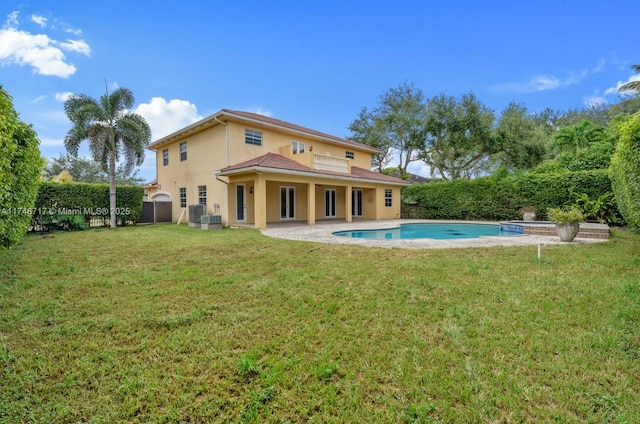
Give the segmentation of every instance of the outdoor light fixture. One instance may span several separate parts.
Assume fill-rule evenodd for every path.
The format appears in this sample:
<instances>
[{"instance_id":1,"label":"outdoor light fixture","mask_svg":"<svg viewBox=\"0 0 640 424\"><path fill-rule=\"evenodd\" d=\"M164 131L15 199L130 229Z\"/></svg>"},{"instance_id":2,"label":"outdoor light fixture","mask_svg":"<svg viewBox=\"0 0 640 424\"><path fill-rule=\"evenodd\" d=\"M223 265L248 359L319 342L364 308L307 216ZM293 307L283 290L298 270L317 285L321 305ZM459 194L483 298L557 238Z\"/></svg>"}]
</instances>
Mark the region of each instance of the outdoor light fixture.
<instances>
[{"instance_id":1,"label":"outdoor light fixture","mask_svg":"<svg viewBox=\"0 0 640 424\"><path fill-rule=\"evenodd\" d=\"M253 187L250 187L249 191L251 195L252 193L253 195Z\"/></svg>"}]
</instances>

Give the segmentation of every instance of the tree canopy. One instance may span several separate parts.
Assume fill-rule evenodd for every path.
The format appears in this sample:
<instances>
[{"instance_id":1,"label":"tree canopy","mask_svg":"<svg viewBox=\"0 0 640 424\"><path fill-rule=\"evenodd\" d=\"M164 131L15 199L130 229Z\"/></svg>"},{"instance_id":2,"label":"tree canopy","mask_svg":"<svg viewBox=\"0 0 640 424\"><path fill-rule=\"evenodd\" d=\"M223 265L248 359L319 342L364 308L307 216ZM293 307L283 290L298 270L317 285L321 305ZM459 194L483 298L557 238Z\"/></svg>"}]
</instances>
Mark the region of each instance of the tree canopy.
<instances>
[{"instance_id":1,"label":"tree canopy","mask_svg":"<svg viewBox=\"0 0 640 424\"><path fill-rule=\"evenodd\" d=\"M352 133L348 138L380 149L380 154L374 157L371 166L381 173L390 166L398 169L401 175L406 175L408 166L417 160L422 160L430 169L431 175L444 179L467 178L494 173L501 169L506 173L536 169L540 164L545 169L595 169L608 166L613 149L620 134L616 129L624 118L640 111L640 96L621 96L615 104L602 104L564 111L547 108L531 114L524 105L512 102L497 116L472 93L456 97L442 93L428 99L412 84L406 83L382 93L374 109L364 107L349 127ZM557 160L553 165L548 160Z\"/></svg>"},{"instance_id":2,"label":"tree canopy","mask_svg":"<svg viewBox=\"0 0 640 424\"><path fill-rule=\"evenodd\" d=\"M81 157L75 157L69 154L65 155L62 154L57 157L47 161L44 171L44 178L49 179L59 174L65 170L69 171L73 181L77 182L100 183L108 183L108 175L104 170L101 164L89 158ZM136 185L145 182L137 176L137 170L132 169L127 175L123 166L119 166L116 170L116 184L131 184Z\"/></svg>"},{"instance_id":3,"label":"tree canopy","mask_svg":"<svg viewBox=\"0 0 640 424\"><path fill-rule=\"evenodd\" d=\"M418 159L417 153L424 144L426 107L423 93L412 84L405 83L396 88L392 88L380 96L377 106L371 110L363 108L356 119L348 126L352 133L349 139L380 149L380 153L374 158L376 169L380 172L392 162L394 154L398 161L397 167L402 175L406 175L408 165Z\"/></svg>"},{"instance_id":4,"label":"tree canopy","mask_svg":"<svg viewBox=\"0 0 640 424\"><path fill-rule=\"evenodd\" d=\"M0 247L10 247L17 244L26 231L30 223L38 188L40 175L43 163L39 149L39 140L31 126L21 121L18 114L14 109L11 96L0 85L0 231Z\"/></svg>"},{"instance_id":5,"label":"tree canopy","mask_svg":"<svg viewBox=\"0 0 640 424\"><path fill-rule=\"evenodd\" d=\"M497 143L492 130L494 118L493 111L481 103L473 93L469 93L457 98L443 94L438 95L430 99L427 104L426 137L424 148L421 152L420 157L426 164L430 166L433 174L438 173L442 179L448 180L463 177L470 178L486 170L485 162L491 154L497 152Z\"/></svg>"}]
</instances>

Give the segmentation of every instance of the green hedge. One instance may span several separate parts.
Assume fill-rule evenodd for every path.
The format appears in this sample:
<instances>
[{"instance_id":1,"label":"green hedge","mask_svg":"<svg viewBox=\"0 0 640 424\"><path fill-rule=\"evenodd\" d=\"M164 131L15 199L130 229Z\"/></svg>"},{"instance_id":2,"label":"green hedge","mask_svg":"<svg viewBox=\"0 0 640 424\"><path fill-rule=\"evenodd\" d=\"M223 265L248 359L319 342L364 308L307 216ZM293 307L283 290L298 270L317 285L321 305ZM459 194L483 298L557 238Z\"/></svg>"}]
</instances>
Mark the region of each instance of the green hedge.
<instances>
[{"instance_id":1,"label":"green hedge","mask_svg":"<svg viewBox=\"0 0 640 424\"><path fill-rule=\"evenodd\" d=\"M610 172L612 183L613 191L617 201L620 212L626 221L629 227L635 231L640 232L640 114L637 114L621 127L621 137L611 161Z\"/></svg>"},{"instance_id":2,"label":"green hedge","mask_svg":"<svg viewBox=\"0 0 640 424\"><path fill-rule=\"evenodd\" d=\"M12 100L8 93L0 87L0 247L10 247L18 243L27 230L30 223L32 210L38 189L40 175L44 162L40 155L38 138L32 127L19 120L18 115L13 106Z\"/></svg>"},{"instance_id":3,"label":"green hedge","mask_svg":"<svg viewBox=\"0 0 640 424\"><path fill-rule=\"evenodd\" d=\"M520 219L522 207L534 207L538 212L539 219L544 219L548 208L559 207L575 201L576 195L584 193L591 198L597 197L611 190L611 183L606 169L555 174L524 174L498 179L488 177L471 180L456 180L448 182L439 182L416 184L403 189L403 197L406 203L416 203L419 210L418 216L431 219L469 219L502 220Z\"/></svg>"},{"instance_id":4,"label":"green hedge","mask_svg":"<svg viewBox=\"0 0 640 424\"><path fill-rule=\"evenodd\" d=\"M51 215L79 215L87 217L98 216L108 218L110 214L109 207L109 185L77 182L52 182L46 181L41 184L36 201L34 218L36 222ZM142 209L144 191L142 187L130 185L118 185L116 189L116 200L117 216L119 223L134 223L139 220Z\"/></svg>"}]
</instances>

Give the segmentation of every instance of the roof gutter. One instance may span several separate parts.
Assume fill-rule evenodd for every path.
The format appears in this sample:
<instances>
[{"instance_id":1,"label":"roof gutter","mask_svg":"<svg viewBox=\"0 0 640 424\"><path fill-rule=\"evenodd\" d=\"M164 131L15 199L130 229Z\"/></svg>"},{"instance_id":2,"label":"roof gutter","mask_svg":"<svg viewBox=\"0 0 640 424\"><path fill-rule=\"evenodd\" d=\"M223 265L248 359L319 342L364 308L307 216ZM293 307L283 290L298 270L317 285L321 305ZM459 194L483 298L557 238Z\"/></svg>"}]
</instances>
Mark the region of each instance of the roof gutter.
<instances>
[{"instance_id":1,"label":"roof gutter","mask_svg":"<svg viewBox=\"0 0 640 424\"><path fill-rule=\"evenodd\" d=\"M263 172L267 172L283 174L299 176L308 176L318 178L324 178L338 180L347 180L357 182L376 183L403 186L411 184L407 182L396 182L363 178L343 176L337 176L328 174L312 173L310 172L271 168L258 166L244 168L226 172L220 171L215 171L216 179L219 176L230 176L245 173L248 171Z\"/></svg>"}]
</instances>

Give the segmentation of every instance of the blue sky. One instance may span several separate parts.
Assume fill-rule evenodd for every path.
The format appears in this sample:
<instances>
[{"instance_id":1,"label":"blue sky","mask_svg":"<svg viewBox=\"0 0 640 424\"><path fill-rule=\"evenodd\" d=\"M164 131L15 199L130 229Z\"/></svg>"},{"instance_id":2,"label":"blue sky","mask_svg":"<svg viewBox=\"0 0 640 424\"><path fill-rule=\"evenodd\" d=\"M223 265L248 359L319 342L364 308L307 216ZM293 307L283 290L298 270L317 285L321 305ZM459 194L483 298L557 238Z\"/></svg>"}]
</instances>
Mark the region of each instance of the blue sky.
<instances>
[{"instance_id":1,"label":"blue sky","mask_svg":"<svg viewBox=\"0 0 640 424\"><path fill-rule=\"evenodd\" d=\"M422 1L326 1L318 2L270 1L113 1L99 3L62 0L13 2L4 0L0 6L0 82L11 95L22 120L33 125L40 138L42 155L51 158L65 152L62 141L71 125L63 113L63 102L70 93L83 93L97 98L105 92L105 85L130 88L136 96L136 109L151 125L154 140L225 107L261 113L341 137L349 136L348 127L363 106L374 107L380 94L403 83L413 83L428 97L444 92L454 96L473 91L481 101L498 113L512 100L526 105L532 113L547 108L566 110L597 102L616 102L616 87L638 76L629 67L640 62L640 36L634 22L640 14L639 1L434 2ZM139 175L148 181L155 177L154 153L148 151ZM425 174L426 168L418 163L409 167L412 172Z\"/></svg>"}]
</instances>

